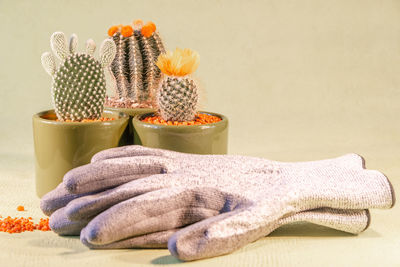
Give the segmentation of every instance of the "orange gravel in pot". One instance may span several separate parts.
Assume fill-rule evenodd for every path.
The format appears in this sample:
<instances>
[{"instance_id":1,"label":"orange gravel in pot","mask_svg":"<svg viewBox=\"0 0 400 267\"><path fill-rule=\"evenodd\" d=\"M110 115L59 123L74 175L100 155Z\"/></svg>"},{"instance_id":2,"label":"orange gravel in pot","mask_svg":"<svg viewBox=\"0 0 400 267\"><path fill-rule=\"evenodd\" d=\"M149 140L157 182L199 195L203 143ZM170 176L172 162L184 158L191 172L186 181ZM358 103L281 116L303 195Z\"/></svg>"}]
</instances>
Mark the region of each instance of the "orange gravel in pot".
<instances>
[{"instance_id":1,"label":"orange gravel in pot","mask_svg":"<svg viewBox=\"0 0 400 267\"><path fill-rule=\"evenodd\" d=\"M177 121L167 121L163 120L160 116L149 116L141 120L141 121L153 124L166 125L172 125L179 126L186 125L184 126L193 125L198 125L214 123L221 121L221 118L211 115L201 113L197 113L199 114L196 114L195 120L189 121L185 121L181 122Z\"/></svg>"}]
</instances>

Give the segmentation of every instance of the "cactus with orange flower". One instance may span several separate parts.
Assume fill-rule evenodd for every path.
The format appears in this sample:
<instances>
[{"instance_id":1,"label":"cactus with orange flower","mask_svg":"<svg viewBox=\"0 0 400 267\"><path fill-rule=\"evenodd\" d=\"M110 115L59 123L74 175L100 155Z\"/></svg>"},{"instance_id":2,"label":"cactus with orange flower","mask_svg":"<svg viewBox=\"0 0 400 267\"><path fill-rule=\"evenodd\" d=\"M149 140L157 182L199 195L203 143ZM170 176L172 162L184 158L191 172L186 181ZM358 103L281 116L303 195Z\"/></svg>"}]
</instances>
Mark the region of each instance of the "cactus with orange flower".
<instances>
[{"instance_id":1,"label":"cactus with orange flower","mask_svg":"<svg viewBox=\"0 0 400 267\"><path fill-rule=\"evenodd\" d=\"M121 107L149 107L153 105L155 92L159 84L161 76L160 70L155 64L158 57L161 53L165 53L165 48L154 23L150 22L144 25L141 20L135 20L132 25L125 25L113 26L108 30L108 34L116 45L117 49L116 56L110 67L111 75L115 80L115 97L107 97L106 102L106 106Z\"/></svg>"},{"instance_id":2,"label":"cactus with orange flower","mask_svg":"<svg viewBox=\"0 0 400 267\"><path fill-rule=\"evenodd\" d=\"M156 100L158 110L163 120L170 121L190 121L195 119L198 101L198 87L195 82L190 76L197 68L199 64L199 56L197 52L189 49L180 49L178 48L174 51L169 51L165 54L161 54L158 59L156 64L164 75L161 86L157 93Z\"/></svg>"}]
</instances>

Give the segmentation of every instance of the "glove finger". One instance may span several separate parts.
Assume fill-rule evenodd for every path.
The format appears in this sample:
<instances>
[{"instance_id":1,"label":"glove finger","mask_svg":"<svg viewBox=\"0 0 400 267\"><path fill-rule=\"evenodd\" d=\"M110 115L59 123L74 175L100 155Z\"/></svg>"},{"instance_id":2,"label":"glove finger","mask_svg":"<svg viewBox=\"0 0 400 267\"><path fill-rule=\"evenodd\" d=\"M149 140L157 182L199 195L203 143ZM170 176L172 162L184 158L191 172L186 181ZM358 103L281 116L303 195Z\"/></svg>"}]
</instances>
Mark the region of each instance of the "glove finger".
<instances>
[{"instance_id":1,"label":"glove finger","mask_svg":"<svg viewBox=\"0 0 400 267\"><path fill-rule=\"evenodd\" d=\"M172 255L184 261L190 261L205 258L219 256L232 252L268 234L275 228L273 223L277 221L275 218L270 218L269 223L265 223L266 219L257 208L251 209L241 208L212 217L183 228L170 237L168 244L168 248Z\"/></svg>"},{"instance_id":2,"label":"glove finger","mask_svg":"<svg viewBox=\"0 0 400 267\"><path fill-rule=\"evenodd\" d=\"M109 190L104 191L97 194L90 195L73 200L66 206L66 213L69 219L77 221L91 218L118 203L145 193L158 190L164 188L178 185L179 180L176 179L174 174L161 174L157 175L152 175L145 178L131 181Z\"/></svg>"},{"instance_id":3,"label":"glove finger","mask_svg":"<svg viewBox=\"0 0 400 267\"><path fill-rule=\"evenodd\" d=\"M137 145L132 145L130 146L126 146L108 149L99 152L92 157L91 162L95 162L113 158L129 157L144 156L157 156L161 157L176 153L171 151L146 147Z\"/></svg>"},{"instance_id":4,"label":"glove finger","mask_svg":"<svg viewBox=\"0 0 400 267\"><path fill-rule=\"evenodd\" d=\"M167 248L168 239L179 229L174 229L163 231L147 234L141 236L137 236L108 244L102 245L94 245L87 241L85 237L87 236L86 232L88 228L83 228L81 236L81 242L88 247L92 249L112 249L135 248Z\"/></svg>"},{"instance_id":5,"label":"glove finger","mask_svg":"<svg viewBox=\"0 0 400 267\"><path fill-rule=\"evenodd\" d=\"M70 171L64 176L63 181L68 191L75 194L97 191L120 185L127 182L154 174L166 173L168 170L168 160L159 157L149 156L144 156L142 157L121 158L113 159L109 159L93 163L78 167Z\"/></svg>"},{"instance_id":6,"label":"glove finger","mask_svg":"<svg viewBox=\"0 0 400 267\"><path fill-rule=\"evenodd\" d=\"M60 235L73 236L78 236L83 228L87 225L89 221L72 221L68 219L65 213L65 208L60 208L51 215L49 219L49 225L52 231Z\"/></svg>"},{"instance_id":7,"label":"glove finger","mask_svg":"<svg viewBox=\"0 0 400 267\"><path fill-rule=\"evenodd\" d=\"M353 234L358 234L364 231L369 227L370 221L370 215L369 210L346 210L342 209L322 208L318 208L320 209L315 209L301 212L281 218L276 226L278 228L283 225L288 224L294 222L304 221L342 231Z\"/></svg>"},{"instance_id":8,"label":"glove finger","mask_svg":"<svg viewBox=\"0 0 400 267\"><path fill-rule=\"evenodd\" d=\"M211 190L199 193L196 189L190 190L186 188L167 188L161 190L150 192L130 199L115 205L97 216L88 224L85 237L88 242L95 245L102 245L135 236L177 228L207 218L214 216L225 210L229 210L238 205L236 199L225 196L219 192Z\"/></svg>"},{"instance_id":9,"label":"glove finger","mask_svg":"<svg viewBox=\"0 0 400 267\"><path fill-rule=\"evenodd\" d=\"M49 216L54 212L62 207L66 206L71 200L72 200L83 196L87 194L72 194L67 191L63 183L60 183L56 188L48 193L42 197L40 203L40 207L42 211L45 215Z\"/></svg>"},{"instance_id":10,"label":"glove finger","mask_svg":"<svg viewBox=\"0 0 400 267\"><path fill-rule=\"evenodd\" d=\"M204 220L181 229L173 235L171 237L168 242L168 248L172 255L182 260L188 261L217 256L226 254L234 251L268 234L284 224L295 221L307 221L345 231L359 233L367 228L369 220L367 210L339 210L327 208L317 209L290 215L285 218L275 218L271 213L266 214L265 207L251 206L247 208L241 208L213 217Z\"/></svg>"}]
</instances>

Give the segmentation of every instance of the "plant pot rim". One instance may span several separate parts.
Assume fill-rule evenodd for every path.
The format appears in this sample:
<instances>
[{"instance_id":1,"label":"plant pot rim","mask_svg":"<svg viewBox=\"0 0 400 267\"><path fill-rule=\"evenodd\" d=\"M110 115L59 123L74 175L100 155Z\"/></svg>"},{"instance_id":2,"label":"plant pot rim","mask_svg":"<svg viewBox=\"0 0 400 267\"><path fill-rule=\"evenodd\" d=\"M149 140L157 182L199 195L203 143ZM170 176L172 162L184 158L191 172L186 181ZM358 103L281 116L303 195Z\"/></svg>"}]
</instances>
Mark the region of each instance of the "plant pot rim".
<instances>
[{"instance_id":1,"label":"plant pot rim","mask_svg":"<svg viewBox=\"0 0 400 267\"><path fill-rule=\"evenodd\" d=\"M155 112L146 113L144 114L133 117L132 121L135 125L139 126L155 128L159 129L164 128L172 130L173 129L184 129L205 128L218 127L227 123L229 119L225 116L221 114L212 112L204 111L199 111L196 113L201 113L216 116L222 119L220 121L212 123L196 125L168 125L154 124L146 122L140 120L144 118L155 114Z\"/></svg>"},{"instance_id":2,"label":"plant pot rim","mask_svg":"<svg viewBox=\"0 0 400 267\"><path fill-rule=\"evenodd\" d=\"M51 119L43 118L42 116L46 114L55 114L54 108L49 110L47 110L39 112L33 115L33 120L39 121L43 123L54 125L64 126L68 127L69 126L74 126L74 127L78 126L91 125L89 126L98 125L110 125L115 124L122 123L126 122L129 118L129 116L123 112L119 112L110 110L103 110L103 115L104 113L115 114L119 116L113 120L107 121L100 121L78 122L72 122L58 121Z\"/></svg>"}]
</instances>

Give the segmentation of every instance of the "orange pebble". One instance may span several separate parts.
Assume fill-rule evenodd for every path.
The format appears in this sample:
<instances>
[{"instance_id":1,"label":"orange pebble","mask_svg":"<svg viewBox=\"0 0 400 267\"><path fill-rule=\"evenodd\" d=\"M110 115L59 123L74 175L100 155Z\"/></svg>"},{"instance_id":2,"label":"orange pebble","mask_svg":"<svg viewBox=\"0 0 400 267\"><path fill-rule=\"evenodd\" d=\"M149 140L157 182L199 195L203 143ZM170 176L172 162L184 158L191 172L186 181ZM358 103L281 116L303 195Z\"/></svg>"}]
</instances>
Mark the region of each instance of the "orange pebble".
<instances>
[{"instance_id":1,"label":"orange pebble","mask_svg":"<svg viewBox=\"0 0 400 267\"><path fill-rule=\"evenodd\" d=\"M119 29L119 27L117 26L113 26L109 28L108 33L108 34L110 37L114 35Z\"/></svg>"},{"instance_id":2,"label":"orange pebble","mask_svg":"<svg viewBox=\"0 0 400 267\"><path fill-rule=\"evenodd\" d=\"M204 114L198 113L193 121L182 121L184 122L176 121L167 121L163 120L160 116L150 116L143 119L142 121L153 124L170 125L178 126L185 125L183 126L192 125L200 125L204 124L215 123L221 121L221 118L212 115Z\"/></svg>"},{"instance_id":3,"label":"orange pebble","mask_svg":"<svg viewBox=\"0 0 400 267\"><path fill-rule=\"evenodd\" d=\"M18 206L17 209L19 211L24 211L24 209L25 211L24 206Z\"/></svg>"},{"instance_id":4,"label":"orange pebble","mask_svg":"<svg viewBox=\"0 0 400 267\"><path fill-rule=\"evenodd\" d=\"M123 26L121 30L121 34L125 37L129 37L133 35L133 28L129 25L125 25L127 26Z\"/></svg>"},{"instance_id":5,"label":"orange pebble","mask_svg":"<svg viewBox=\"0 0 400 267\"><path fill-rule=\"evenodd\" d=\"M44 219L42 218L38 224L34 224L31 217L26 218L22 217L18 218L19 217L11 218L9 215L8 217L4 219L0 219L0 232L6 232L11 234L14 233L20 233L26 231L31 231L36 230L47 231L51 230L49 226L49 218Z\"/></svg>"}]
</instances>

